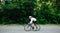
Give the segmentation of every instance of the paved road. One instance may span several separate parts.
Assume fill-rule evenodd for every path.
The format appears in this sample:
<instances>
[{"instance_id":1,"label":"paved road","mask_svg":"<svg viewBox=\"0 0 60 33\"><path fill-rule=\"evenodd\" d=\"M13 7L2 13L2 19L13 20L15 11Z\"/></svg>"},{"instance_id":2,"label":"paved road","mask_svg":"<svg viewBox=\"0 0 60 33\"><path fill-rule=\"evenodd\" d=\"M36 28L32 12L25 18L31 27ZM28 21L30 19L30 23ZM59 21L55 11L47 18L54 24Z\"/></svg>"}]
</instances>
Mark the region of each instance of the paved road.
<instances>
[{"instance_id":1,"label":"paved road","mask_svg":"<svg viewBox=\"0 0 60 33\"><path fill-rule=\"evenodd\" d=\"M4 26L0 26L0 33L60 33L60 26L56 26L52 25L54 26L50 25L41 25L41 30L39 31L24 31L24 27L23 26L15 25L11 26L3 25Z\"/></svg>"}]
</instances>

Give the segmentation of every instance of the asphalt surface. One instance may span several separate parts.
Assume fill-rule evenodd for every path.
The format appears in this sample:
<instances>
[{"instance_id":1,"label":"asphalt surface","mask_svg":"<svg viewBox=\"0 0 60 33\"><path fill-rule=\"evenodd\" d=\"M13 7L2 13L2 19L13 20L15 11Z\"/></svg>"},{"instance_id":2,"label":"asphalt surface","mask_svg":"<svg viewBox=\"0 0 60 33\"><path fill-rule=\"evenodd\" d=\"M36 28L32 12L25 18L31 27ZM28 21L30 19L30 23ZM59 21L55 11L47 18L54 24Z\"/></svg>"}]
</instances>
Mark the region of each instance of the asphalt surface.
<instances>
[{"instance_id":1,"label":"asphalt surface","mask_svg":"<svg viewBox=\"0 0 60 33\"><path fill-rule=\"evenodd\" d=\"M0 33L60 33L60 26L50 25L41 25L41 27L40 31L26 31L24 30L24 26L18 25L10 25L12 26L5 25L1 26L0 24Z\"/></svg>"}]
</instances>

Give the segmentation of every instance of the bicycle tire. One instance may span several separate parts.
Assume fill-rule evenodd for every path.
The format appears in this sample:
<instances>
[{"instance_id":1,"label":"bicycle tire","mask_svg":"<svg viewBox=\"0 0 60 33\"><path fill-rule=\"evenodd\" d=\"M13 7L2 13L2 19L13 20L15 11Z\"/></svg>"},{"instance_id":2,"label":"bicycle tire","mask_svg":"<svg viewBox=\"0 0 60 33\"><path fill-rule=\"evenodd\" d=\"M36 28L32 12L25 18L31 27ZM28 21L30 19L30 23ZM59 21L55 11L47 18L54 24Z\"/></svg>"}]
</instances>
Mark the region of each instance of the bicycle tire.
<instances>
[{"instance_id":1,"label":"bicycle tire","mask_svg":"<svg viewBox=\"0 0 60 33\"><path fill-rule=\"evenodd\" d=\"M41 29L40 25L36 25L35 28L37 28L33 31L39 31Z\"/></svg>"},{"instance_id":2,"label":"bicycle tire","mask_svg":"<svg viewBox=\"0 0 60 33\"><path fill-rule=\"evenodd\" d=\"M27 25L25 25L24 28L25 31L30 31L31 30L31 26Z\"/></svg>"}]
</instances>

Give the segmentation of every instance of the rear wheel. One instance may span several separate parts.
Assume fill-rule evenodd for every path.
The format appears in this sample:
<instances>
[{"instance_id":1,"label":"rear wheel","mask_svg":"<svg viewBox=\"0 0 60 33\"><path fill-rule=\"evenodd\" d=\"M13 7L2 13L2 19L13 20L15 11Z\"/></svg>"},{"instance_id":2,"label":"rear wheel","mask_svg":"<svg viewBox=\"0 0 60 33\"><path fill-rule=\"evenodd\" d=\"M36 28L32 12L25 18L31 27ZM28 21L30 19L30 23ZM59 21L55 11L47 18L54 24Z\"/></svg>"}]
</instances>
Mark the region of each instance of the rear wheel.
<instances>
[{"instance_id":1,"label":"rear wheel","mask_svg":"<svg viewBox=\"0 0 60 33\"><path fill-rule=\"evenodd\" d=\"M41 27L39 26L41 25L37 25L35 26L34 27L34 31L39 31Z\"/></svg>"}]
</instances>

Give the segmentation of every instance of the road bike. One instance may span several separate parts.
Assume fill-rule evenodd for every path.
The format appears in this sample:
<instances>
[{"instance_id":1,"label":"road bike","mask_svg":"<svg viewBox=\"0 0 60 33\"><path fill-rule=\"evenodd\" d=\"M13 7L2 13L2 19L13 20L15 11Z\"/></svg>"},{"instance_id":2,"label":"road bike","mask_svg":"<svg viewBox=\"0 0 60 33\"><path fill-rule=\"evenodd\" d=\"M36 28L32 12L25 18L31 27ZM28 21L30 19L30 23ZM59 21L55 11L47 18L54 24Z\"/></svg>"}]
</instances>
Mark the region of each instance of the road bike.
<instances>
[{"instance_id":1,"label":"road bike","mask_svg":"<svg viewBox=\"0 0 60 33\"><path fill-rule=\"evenodd\" d=\"M41 29L40 25L36 25L35 23L34 30L30 24L26 24L28 25L24 25L24 30L27 31L33 31L31 30L35 31L39 31Z\"/></svg>"}]
</instances>

